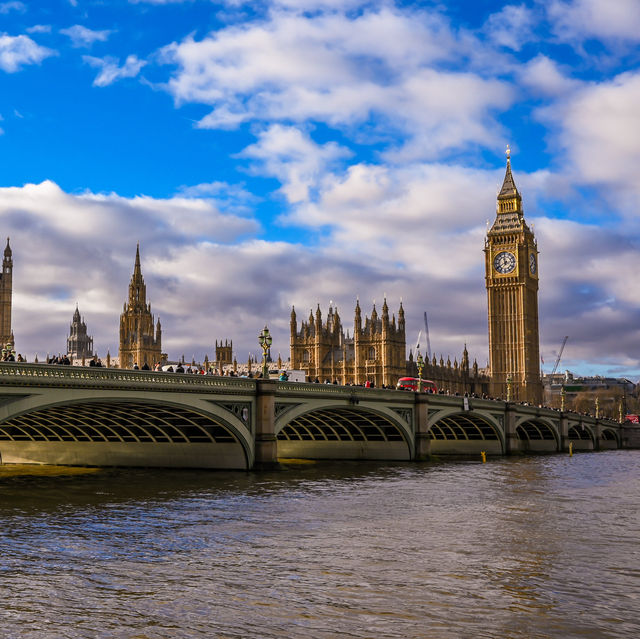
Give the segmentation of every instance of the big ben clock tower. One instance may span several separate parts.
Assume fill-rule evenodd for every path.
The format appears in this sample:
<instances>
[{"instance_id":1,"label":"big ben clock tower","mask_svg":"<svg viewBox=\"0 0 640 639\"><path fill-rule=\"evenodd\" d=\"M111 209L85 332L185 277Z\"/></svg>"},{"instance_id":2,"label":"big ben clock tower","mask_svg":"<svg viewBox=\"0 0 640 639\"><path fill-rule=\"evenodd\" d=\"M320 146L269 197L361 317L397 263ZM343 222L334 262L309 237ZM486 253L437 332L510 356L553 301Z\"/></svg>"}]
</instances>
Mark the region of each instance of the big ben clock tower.
<instances>
[{"instance_id":1,"label":"big ben clock tower","mask_svg":"<svg viewBox=\"0 0 640 639\"><path fill-rule=\"evenodd\" d=\"M497 200L497 216L485 239L486 286L488 297L489 347L489 365L492 381L492 391L495 396L538 404L542 402L542 386L540 377L538 315L538 253L535 239L523 216L521 196L515 185L511 170L509 146L507 149L507 162L505 178Z\"/></svg>"}]
</instances>

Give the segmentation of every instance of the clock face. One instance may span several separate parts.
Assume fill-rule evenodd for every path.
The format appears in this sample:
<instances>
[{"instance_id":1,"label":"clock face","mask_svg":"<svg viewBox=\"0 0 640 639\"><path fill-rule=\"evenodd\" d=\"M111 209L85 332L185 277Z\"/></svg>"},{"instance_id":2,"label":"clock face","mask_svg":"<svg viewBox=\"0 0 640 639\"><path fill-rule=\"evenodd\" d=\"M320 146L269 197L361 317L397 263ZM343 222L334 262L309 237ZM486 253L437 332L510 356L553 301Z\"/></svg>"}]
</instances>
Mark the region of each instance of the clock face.
<instances>
[{"instance_id":1,"label":"clock face","mask_svg":"<svg viewBox=\"0 0 640 639\"><path fill-rule=\"evenodd\" d=\"M530 270L531 274L536 274L537 266L536 255L532 252L529 257L529 262Z\"/></svg>"},{"instance_id":2,"label":"clock face","mask_svg":"<svg viewBox=\"0 0 640 639\"><path fill-rule=\"evenodd\" d=\"M516 259L514 254L510 252L504 251L497 254L494 259L493 264L495 269L498 273L505 274L511 273L515 269L516 263Z\"/></svg>"}]
</instances>

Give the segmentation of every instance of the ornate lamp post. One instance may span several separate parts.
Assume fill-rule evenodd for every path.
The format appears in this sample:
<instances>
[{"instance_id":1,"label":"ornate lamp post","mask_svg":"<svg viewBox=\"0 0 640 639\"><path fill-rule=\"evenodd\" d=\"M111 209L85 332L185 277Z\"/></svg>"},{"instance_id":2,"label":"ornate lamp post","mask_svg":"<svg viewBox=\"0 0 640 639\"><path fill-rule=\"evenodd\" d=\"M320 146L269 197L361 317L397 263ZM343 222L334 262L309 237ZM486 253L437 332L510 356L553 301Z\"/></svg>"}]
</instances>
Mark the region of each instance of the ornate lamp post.
<instances>
[{"instance_id":1,"label":"ornate lamp post","mask_svg":"<svg viewBox=\"0 0 640 639\"><path fill-rule=\"evenodd\" d=\"M418 372L418 386L417 388L418 392L422 392L422 375L424 367L424 360L421 354L419 352L416 361Z\"/></svg>"},{"instance_id":2,"label":"ornate lamp post","mask_svg":"<svg viewBox=\"0 0 640 639\"><path fill-rule=\"evenodd\" d=\"M622 423L623 423L623 401L624 400L620 399L619 404L619 422Z\"/></svg>"},{"instance_id":3,"label":"ornate lamp post","mask_svg":"<svg viewBox=\"0 0 640 639\"><path fill-rule=\"evenodd\" d=\"M267 360L267 354L270 347L272 343L272 338L270 334L269 330L265 324L264 328L258 336L258 340L263 352L262 375L263 379L269 379L269 372Z\"/></svg>"},{"instance_id":4,"label":"ornate lamp post","mask_svg":"<svg viewBox=\"0 0 640 639\"><path fill-rule=\"evenodd\" d=\"M561 391L561 411L564 412L565 410L565 403L566 393L564 385L563 384Z\"/></svg>"},{"instance_id":5,"label":"ornate lamp post","mask_svg":"<svg viewBox=\"0 0 640 639\"><path fill-rule=\"evenodd\" d=\"M511 401L512 387L512 379L510 375L506 378L507 394L506 401L509 402Z\"/></svg>"},{"instance_id":6,"label":"ornate lamp post","mask_svg":"<svg viewBox=\"0 0 640 639\"><path fill-rule=\"evenodd\" d=\"M597 420L599 417L599 399L600 398L596 397L595 402L595 416Z\"/></svg>"}]
</instances>

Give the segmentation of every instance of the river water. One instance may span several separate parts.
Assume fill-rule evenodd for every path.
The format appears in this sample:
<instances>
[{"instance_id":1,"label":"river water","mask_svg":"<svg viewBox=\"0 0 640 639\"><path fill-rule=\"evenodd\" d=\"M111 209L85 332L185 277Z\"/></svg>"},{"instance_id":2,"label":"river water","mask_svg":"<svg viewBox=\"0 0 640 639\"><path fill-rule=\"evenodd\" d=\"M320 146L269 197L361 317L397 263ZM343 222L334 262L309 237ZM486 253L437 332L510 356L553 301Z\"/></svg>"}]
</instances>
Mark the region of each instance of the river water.
<instances>
[{"instance_id":1,"label":"river water","mask_svg":"<svg viewBox=\"0 0 640 639\"><path fill-rule=\"evenodd\" d=\"M0 635L4 638L120 637L129 639L186 638L477 638L639 638L640 632L640 451L615 451L598 453L497 459L484 464L470 461L422 464L330 463L290 465L280 472L250 473L137 470L107 470L85 475L0 477Z\"/></svg>"}]
</instances>

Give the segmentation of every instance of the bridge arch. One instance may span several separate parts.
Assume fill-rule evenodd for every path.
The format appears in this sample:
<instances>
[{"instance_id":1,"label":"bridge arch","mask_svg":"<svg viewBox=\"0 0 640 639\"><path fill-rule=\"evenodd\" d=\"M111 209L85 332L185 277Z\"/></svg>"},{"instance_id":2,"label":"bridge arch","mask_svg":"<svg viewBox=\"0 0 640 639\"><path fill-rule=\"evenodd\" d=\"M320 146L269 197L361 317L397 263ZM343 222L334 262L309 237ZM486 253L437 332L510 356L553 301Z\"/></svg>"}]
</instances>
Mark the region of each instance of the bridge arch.
<instances>
[{"instance_id":1,"label":"bridge arch","mask_svg":"<svg viewBox=\"0 0 640 639\"><path fill-rule=\"evenodd\" d=\"M144 400L131 396L103 394L98 397L87 396L52 402L44 395L34 396L12 403L10 412L0 423L0 451L5 462L29 463L33 457L40 463L73 464L83 459L83 465L138 465L139 458L144 457L146 466L222 468L246 469L252 467L254 451L251 432L234 414L206 401L167 401L162 398L147 396Z\"/></svg>"},{"instance_id":2,"label":"bridge arch","mask_svg":"<svg viewBox=\"0 0 640 639\"><path fill-rule=\"evenodd\" d=\"M568 432L567 437L568 441L572 443L573 450L594 450L596 445L595 440L595 434L590 425L580 422L570 422L568 426Z\"/></svg>"},{"instance_id":3,"label":"bridge arch","mask_svg":"<svg viewBox=\"0 0 640 639\"><path fill-rule=\"evenodd\" d=\"M295 406L288 410L276 421L275 431L278 447L278 457L285 457L319 459L327 458L336 459L367 459L410 460L414 454L414 438L411 426L391 409L377 405L369 406L363 403L352 405L329 403L317 404L311 407L307 404Z\"/></svg>"},{"instance_id":4,"label":"bridge arch","mask_svg":"<svg viewBox=\"0 0 640 639\"><path fill-rule=\"evenodd\" d=\"M505 448L503 431L501 425L489 414L477 411L440 411L429 419L429 433L431 440L431 454L478 454L482 451L492 454L502 454Z\"/></svg>"},{"instance_id":5,"label":"bridge arch","mask_svg":"<svg viewBox=\"0 0 640 639\"><path fill-rule=\"evenodd\" d=\"M515 430L517 443L517 449L523 452L555 452L560 450L560 436L558 431L557 424L550 420L535 416L523 415L516 422Z\"/></svg>"},{"instance_id":6,"label":"bridge arch","mask_svg":"<svg viewBox=\"0 0 640 639\"><path fill-rule=\"evenodd\" d=\"M619 434L612 428L608 427L604 427L601 432L599 444L599 449L615 449L620 447Z\"/></svg>"}]
</instances>

